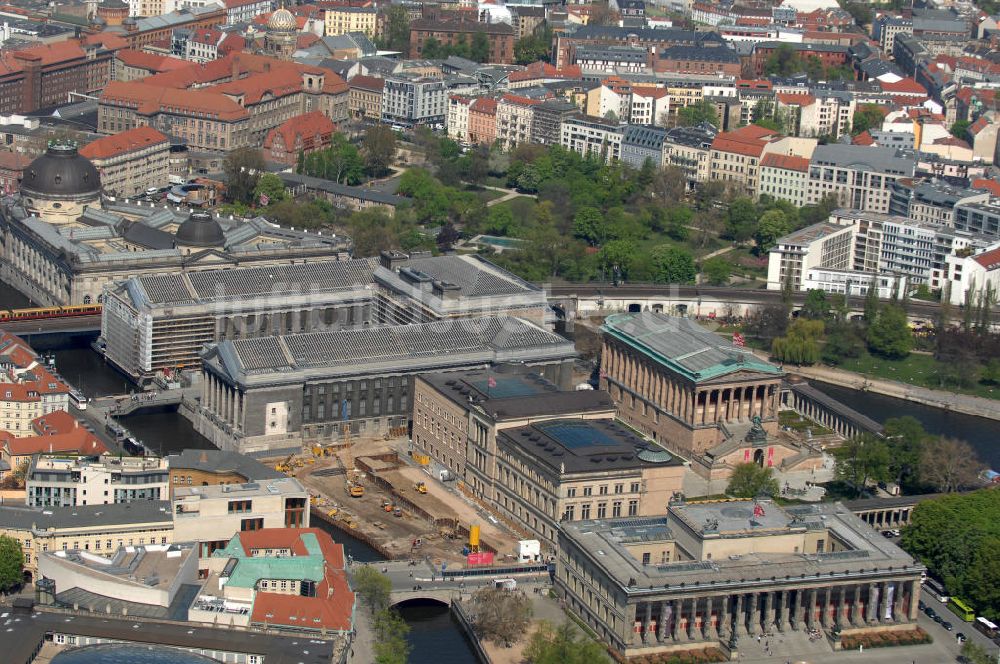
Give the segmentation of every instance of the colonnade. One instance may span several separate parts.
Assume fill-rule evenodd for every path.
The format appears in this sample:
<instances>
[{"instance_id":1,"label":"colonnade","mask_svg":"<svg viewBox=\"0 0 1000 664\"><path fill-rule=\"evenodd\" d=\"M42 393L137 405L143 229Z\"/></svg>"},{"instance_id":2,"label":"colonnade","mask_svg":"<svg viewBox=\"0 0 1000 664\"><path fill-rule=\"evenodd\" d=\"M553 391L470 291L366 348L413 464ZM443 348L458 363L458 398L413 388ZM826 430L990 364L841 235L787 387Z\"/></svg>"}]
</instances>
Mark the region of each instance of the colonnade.
<instances>
[{"instance_id":1,"label":"colonnade","mask_svg":"<svg viewBox=\"0 0 1000 664\"><path fill-rule=\"evenodd\" d=\"M750 637L770 631L804 630L861 627L882 624L907 623L914 621L917 616L920 589L919 580L878 581L674 598L658 598L629 605L634 611L630 647L704 641L729 641L734 637Z\"/></svg>"},{"instance_id":2,"label":"colonnade","mask_svg":"<svg viewBox=\"0 0 1000 664\"><path fill-rule=\"evenodd\" d=\"M205 372L202 384L202 397L201 401L202 407L218 419L227 423L235 429L243 429L246 405L246 395L229 385L210 372Z\"/></svg>"},{"instance_id":3,"label":"colonnade","mask_svg":"<svg viewBox=\"0 0 1000 664\"><path fill-rule=\"evenodd\" d=\"M765 419L776 416L779 406L779 381L777 377L765 383L701 387L680 378L671 376L659 363L619 345L605 341L602 352L602 377L619 385L691 426L739 420L746 421L757 415ZM622 397L620 406L627 407L631 405Z\"/></svg>"}]
</instances>

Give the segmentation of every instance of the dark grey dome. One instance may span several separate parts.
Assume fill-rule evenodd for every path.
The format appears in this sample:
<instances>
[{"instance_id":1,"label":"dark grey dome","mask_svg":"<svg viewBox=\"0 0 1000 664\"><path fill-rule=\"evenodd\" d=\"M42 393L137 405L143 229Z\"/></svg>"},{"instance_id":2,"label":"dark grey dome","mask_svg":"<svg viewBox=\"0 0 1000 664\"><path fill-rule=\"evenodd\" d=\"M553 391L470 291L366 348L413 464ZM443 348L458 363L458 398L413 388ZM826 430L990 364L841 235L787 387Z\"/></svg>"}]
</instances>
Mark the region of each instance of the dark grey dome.
<instances>
[{"instance_id":1,"label":"dark grey dome","mask_svg":"<svg viewBox=\"0 0 1000 664\"><path fill-rule=\"evenodd\" d=\"M195 212L177 228L176 235L178 244L192 246L205 247L222 246L225 240L223 230L217 220L207 213Z\"/></svg>"},{"instance_id":2,"label":"dark grey dome","mask_svg":"<svg viewBox=\"0 0 1000 664\"><path fill-rule=\"evenodd\" d=\"M21 187L22 193L42 199L60 199L81 200L98 197L101 189L99 172L90 161L79 154L75 145L63 144L54 144L49 146L46 152L31 163L24 172Z\"/></svg>"}]
</instances>

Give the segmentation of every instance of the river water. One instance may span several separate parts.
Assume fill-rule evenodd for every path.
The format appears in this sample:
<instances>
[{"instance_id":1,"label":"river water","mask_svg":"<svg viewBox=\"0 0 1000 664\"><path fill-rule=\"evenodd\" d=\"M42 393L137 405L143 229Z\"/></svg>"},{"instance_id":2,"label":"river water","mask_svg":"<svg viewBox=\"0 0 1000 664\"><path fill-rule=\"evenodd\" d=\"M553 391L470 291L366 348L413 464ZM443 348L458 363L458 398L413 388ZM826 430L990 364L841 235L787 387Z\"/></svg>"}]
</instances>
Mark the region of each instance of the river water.
<instances>
[{"instance_id":1,"label":"river water","mask_svg":"<svg viewBox=\"0 0 1000 664\"><path fill-rule=\"evenodd\" d=\"M981 460L991 468L1000 469L1000 421L957 413L913 403L904 400L868 392L864 392L814 381L810 381L816 388L861 413L879 422L895 417L911 416L920 421L928 432L935 435L945 435L967 441L976 451ZM1000 400L996 405L1000 411Z\"/></svg>"}]
</instances>

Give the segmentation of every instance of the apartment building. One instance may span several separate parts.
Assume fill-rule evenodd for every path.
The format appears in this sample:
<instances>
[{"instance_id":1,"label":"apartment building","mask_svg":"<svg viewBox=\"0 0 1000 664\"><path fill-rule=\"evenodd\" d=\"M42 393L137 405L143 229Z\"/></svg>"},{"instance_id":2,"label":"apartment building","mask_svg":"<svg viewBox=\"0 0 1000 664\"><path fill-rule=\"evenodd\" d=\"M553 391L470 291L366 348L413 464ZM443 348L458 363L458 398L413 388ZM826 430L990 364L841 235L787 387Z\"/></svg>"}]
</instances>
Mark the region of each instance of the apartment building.
<instances>
[{"instance_id":1,"label":"apartment building","mask_svg":"<svg viewBox=\"0 0 1000 664\"><path fill-rule=\"evenodd\" d=\"M748 125L729 132L722 132L716 135L712 142L710 154L709 179L733 183L751 195L755 195L759 188L759 169L762 158L772 142L781 136L778 132L755 125Z\"/></svg>"},{"instance_id":2,"label":"apartment building","mask_svg":"<svg viewBox=\"0 0 1000 664\"><path fill-rule=\"evenodd\" d=\"M472 104L476 98L459 95L450 95L448 101L448 110L445 124L448 137L461 143L469 143L469 111Z\"/></svg>"},{"instance_id":3,"label":"apartment building","mask_svg":"<svg viewBox=\"0 0 1000 664\"><path fill-rule=\"evenodd\" d=\"M913 177L915 165L913 157L905 156L895 149L852 145L828 144L817 146L812 154L809 171L808 204L816 204L827 196L835 196L841 206L859 210L888 214L894 184L898 179Z\"/></svg>"},{"instance_id":4,"label":"apartment building","mask_svg":"<svg viewBox=\"0 0 1000 664\"><path fill-rule=\"evenodd\" d=\"M226 25L245 24L250 24L258 16L271 12L275 10L276 4L273 0L222 0L226 11ZM155 16L158 14L142 14L146 16Z\"/></svg>"},{"instance_id":5,"label":"apartment building","mask_svg":"<svg viewBox=\"0 0 1000 664\"><path fill-rule=\"evenodd\" d=\"M567 101L559 99L547 99L534 106L530 142L542 145L550 145L559 144L561 139L561 127L563 122L577 113L578 109L575 105Z\"/></svg>"},{"instance_id":6,"label":"apartment building","mask_svg":"<svg viewBox=\"0 0 1000 664\"><path fill-rule=\"evenodd\" d=\"M169 160L170 142L168 137L156 129L146 126L139 126L110 136L98 139L80 148L79 154L90 160L100 173L103 190L113 196L133 197L144 193L147 189L163 187L169 183L170 167Z\"/></svg>"},{"instance_id":7,"label":"apartment building","mask_svg":"<svg viewBox=\"0 0 1000 664\"><path fill-rule=\"evenodd\" d=\"M497 100L486 97L479 97L469 107L468 122L469 142L485 145L492 145L496 138L496 118Z\"/></svg>"},{"instance_id":8,"label":"apartment building","mask_svg":"<svg viewBox=\"0 0 1000 664\"><path fill-rule=\"evenodd\" d=\"M509 23L484 23L462 16L453 19L420 18L410 22L410 59L418 59L423 57L423 46L428 40L433 39L443 46L455 46L462 43L471 45L477 35L485 35L488 45L487 62L495 64L512 64L514 60L514 29Z\"/></svg>"},{"instance_id":9,"label":"apartment building","mask_svg":"<svg viewBox=\"0 0 1000 664\"><path fill-rule=\"evenodd\" d=\"M80 505L102 505L140 501L155 501L166 500L169 494L168 481L169 473L167 461L157 458L105 456L93 457L67 457L44 454L34 458L26 475L27 505L35 507L68 507Z\"/></svg>"},{"instance_id":10,"label":"apartment building","mask_svg":"<svg viewBox=\"0 0 1000 664\"><path fill-rule=\"evenodd\" d=\"M807 204L809 183L809 159L793 155L788 155L776 153L768 153L763 155L760 164L760 177L758 189L759 195L767 195L775 199L788 201L797 207L802 207Z\"/></svg>"},{"instance_id":11,"label":"apartment building","mask_svg":"<svg viewBox=\"0 0 1000 664\"><path fill-rule=\"evenodd\" d=\"M325 7L325 33L328 37L353 33L363 33L370 39L376 36L378 28L378 9L373 7L341 6L332 5Z\"/></svg>"},{"instance_id":12,"label":"apartment building","mask_svg":"<svg viewBox=\"0 0 1000 664\"><path fill-rule=\"evenodd\" d=\"M695 183L708 181L710 175L711 157L711 148L718 131L713 125L705 123L692 127L674 127L666 131L663 149L663 165L678 168L684 173L689 187L693 187Z\"/></svg>"},{"instance_id":13,"label":"apartment building","mask_svg":"<svg viewBox=\"0 0 1000 664\"><path fill-rule=\"evenodd\" d=\"M444 82L439 78L424 77L416 75L393 74L385 78L382 99L381 116L382 122L407 127L418 125L443 124L446 118L448 94Z\"/></svg>"},{"instance_id":14,"label":"apartment building","mask_svg":"<svg viewBox=\"0 0 1000 664\"><path fill-rule=\"evenodd\" d=\"M627 125L624 130L621 146L621 161L637 169L642 167L649 160L655 167L662 167L664 160L664 146L666 139L667 130L659 127L653 127L633 125Z\"/></svg>"},{"instance_id":15,"label":"apartment building","mask_svg":"<svg viewBox=\"0 0 1000 664\"><path fill-rule=\"evenodd\" d=\"M380 120L382 113L382 99L385 83L383 79L374 76L358 75L348 80L349 96L349 110L351 118Z\"/></svg>"},{"instance_id":16,"label":"apartment building","mask_svg":"<svg viewBox=\"0 0 1000 664\"><path fill-rule=\"evenodd\" d=\"M596 156L608 163L621 158L621 146L625 125L618 122L580 114L576 114L562 123L560 144L565 148L576 152L584 156Z\"/></svg>"},{"instance_id":17,"label":"apartment building","mask_svg":"<svg viewBox=\"0 0 1000 664\"><path fill-rule=\"evenodd\" d=\"M300 157L325 149L331 145L332 137L336 130L336 126L329 118L319 111L313 111L291 118L268 132L263 144L263 151L267 159L293 167Z\"/></svg>"},{"instance_id":18,"label":"apartment building","mask_svg":"<svg viewBox=\"0 0 1000 664\"><path fill-rule=\"evenodd\" d=\"M99 439L65 411L57 411L33 419L29 432L17 432L17 436L9 431L0 431L0 480L10 472L27 472L33 457L40 454L97 455L107 453L107 449Z\"/></svg>"},{"instance_id":19,"label":"apartment building","mask_svg":"<svg viewBox=\"0 0 1000 664\"><path fill-rule=\"evenodd\" d=\"M809 270L816 267L847 271L854 269L855 228L850 225L841 225L829 222L821 222L779 238L769 253L768 266L767 288L771 290L780 290L789 284L792 290L802 290L804 281Z\"/></svg>"},{"instance_id":20,"label":"apartment building","mask_svg":"<svg viewBox=\"0 0 1000 664\"><path fill-rule=\"evenodd\" d=\"M505 94L497 101L496 124L496 139L504 150L511 150L517 145L530 142L531 138L534 116L534 110L542 101L512 94Z\"/></svg>"}]
</instances>

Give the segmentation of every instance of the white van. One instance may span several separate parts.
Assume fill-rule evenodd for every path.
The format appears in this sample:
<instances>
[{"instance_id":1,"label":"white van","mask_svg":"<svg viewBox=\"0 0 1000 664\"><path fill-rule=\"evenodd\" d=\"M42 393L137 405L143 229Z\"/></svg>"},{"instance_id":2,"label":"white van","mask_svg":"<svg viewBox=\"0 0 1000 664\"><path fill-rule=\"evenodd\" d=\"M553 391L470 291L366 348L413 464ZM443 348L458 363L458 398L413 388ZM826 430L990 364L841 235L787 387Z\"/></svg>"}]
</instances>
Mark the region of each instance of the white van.
<instances>
[{"instance_id":1,"label":"white van","mask_svg":"<svg viewBox=\"0 0 1000 664\"><path fill-rule=\"evenodd\" d=\"M516 580L511 578L506 578L502 579L494 579L493 582L495 588L502 588L506 590L514 590L516 587Z\"/></svg>"}]
</instances>

